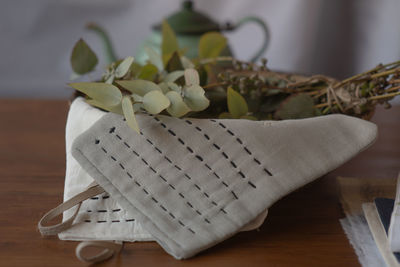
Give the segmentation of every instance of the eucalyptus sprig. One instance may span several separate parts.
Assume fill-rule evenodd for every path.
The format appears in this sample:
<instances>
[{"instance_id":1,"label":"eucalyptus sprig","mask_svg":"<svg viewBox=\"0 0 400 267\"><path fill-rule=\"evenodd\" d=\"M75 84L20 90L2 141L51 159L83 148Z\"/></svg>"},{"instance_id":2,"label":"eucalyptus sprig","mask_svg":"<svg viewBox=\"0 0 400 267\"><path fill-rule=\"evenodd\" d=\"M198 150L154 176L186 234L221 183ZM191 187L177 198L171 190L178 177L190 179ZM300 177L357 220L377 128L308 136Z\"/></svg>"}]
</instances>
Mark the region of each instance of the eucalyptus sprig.
<instances>
[{"instance_id":1,"label":"eucalyptus sprig","mask_svg":"<svg viewBox=\"0 0 400 267\"><path fill-rule=\"evenodd\" d=\"M178 117L189 116L211 118L265 120L278 119L297 119L335 113L342 113L369 119L378 103L390 107L389 100L400 94L400 61L378 66L370 70L341 81L322 75L308 76L271 71L267 66L267 60L263 59L260 64L251 63L220 55L227 45L226 37L216 32L205 33L199 40L198 58L190 59L185 56L185 48L179 47L176 35L165 20L162 25L162 43L160 48L161 54L150 47L145 48L148 59L145 64L136 63L132 56L110 63L99 81L89 82L71 83L70 86L85 95L87 103L104 110L120 114L125 117L128 125L136 131L141 131L135 117L137 113L163 114ZM82 39L75 44L71 57L71 65L76 77L91 73L98 63L97 56Z\"/></svg>"},{"instance_id":2,"label":"eucalyptus sprig","mask_svg":"<svg viewBox=\"0 0 400 267\"><path fill-rule=\"evenodd\" d=\"M180 49L175 34L165 21L162 26L162 33L163 37L161 55L148 46L145 50L149 59L145 65L137 64L132 56L112 63L107 67L102 79L96 82L84 82L68 84L73 88L86 96L87 103L104 110L124 115L129 126L136 131L140 131L135 115L139 112L146 112L152 114L166 114L176 117L181 117L191 113L203 111L208 107L210 102L205 95L196 66L200 66L201 69L209 65L200 64L198 60L191 61L184 56L184 49ZM71 58L71 64L75 73L83 75L93 71L98 62L95 54L87 44L81 39L74 47ZM207 33L200 41L199 51L201 51L199 59L211 59L217 57L226 45L226 39L218 33Z\"/></svg>"}]
</instances>

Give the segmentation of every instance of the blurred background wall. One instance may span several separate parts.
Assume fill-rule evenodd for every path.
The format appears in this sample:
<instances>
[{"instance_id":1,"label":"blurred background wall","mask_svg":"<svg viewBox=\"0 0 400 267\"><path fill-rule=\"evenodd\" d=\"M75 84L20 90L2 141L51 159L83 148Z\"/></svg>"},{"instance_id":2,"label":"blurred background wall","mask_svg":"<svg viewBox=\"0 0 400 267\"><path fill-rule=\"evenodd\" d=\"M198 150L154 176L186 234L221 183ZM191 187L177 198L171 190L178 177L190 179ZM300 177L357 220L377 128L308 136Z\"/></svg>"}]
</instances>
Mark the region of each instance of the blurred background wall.
<instances>
[{"instance_id":1,"label":"blurred background wall","mask_svg":"<svg viewBox=\"0 0 400 267\"><path fill-rule=\"evenodd\" d=\"M151 26L159 22L166 16L180 8L181 0L6 0L2 0L0 12L0 97L68 98L72 92L66 85L72 72L69 63L69 56L75 42L80 38L84 38L100 57L100 64L96 75L100 75L105 62L101 57L102 51L100 42L94 34L85 30L85 23L90 22L97 22L109 31L118 55L122 57L135 54L141 43L150 34ZM269 65L272 69L309 74L324 74L339 78L343 78L373 67L378 63L400 60L400 0L211 0L203 0L194 2L196 8L222 23L228 20L233 22L247 15L255 15L263 18L269 26L271 33L271 44L264 56L269 59ZM250 25L227 35L237 57L247 60L262 41L261 31L254 25Z\"/></svg>"}]
</instances>

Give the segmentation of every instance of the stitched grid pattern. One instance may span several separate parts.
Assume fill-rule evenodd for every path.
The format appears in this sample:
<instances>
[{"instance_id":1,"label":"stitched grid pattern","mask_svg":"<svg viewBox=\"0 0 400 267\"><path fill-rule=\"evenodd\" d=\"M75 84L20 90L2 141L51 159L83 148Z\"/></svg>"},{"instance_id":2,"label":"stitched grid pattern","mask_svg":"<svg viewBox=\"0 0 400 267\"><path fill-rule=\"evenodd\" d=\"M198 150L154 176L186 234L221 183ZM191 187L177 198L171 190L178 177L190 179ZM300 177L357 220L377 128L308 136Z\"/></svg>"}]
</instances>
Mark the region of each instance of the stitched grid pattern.
<instances>
[{"instance_id":1,"label":"stitched grid pattern","mask_svg":"<svg viewBox=\"0 0 400 267\"><path fill-rule=\"evenodd\" d=\"M145 137L146 141L161 155L163 156L166 161L180 172L189 180L193 180L191 176L184 172L180 166L172 162L170 158L164 154L162 150L155 145L153 141L152 141L147 137ZM209 194L200 187L197 183L193 182L194 187L204 195L209 201L213 205L217 207L220 205L212 199ZM174 190L176 190L175 186L169 183L162 175L157 173L155 169L151 166L148 167L170 187ZM122 141L127 148L132 149L131 145L130 145L119 136L121 135L116 134L117 138ZM193 206L190 202L186 202L189 207L193 208L198 215L202 216L201 212L193 207ZM220 207L220 212L221 210L224 214L228 214L223 207ZM235 199L239 199L235 192L231 191ZM210 219L204 218L204 222L210 223ZM185 200L185 196L181 193L178 195ZM185 144L182 139L178 138L181 143ZM136 156L140 155L135 151L133 151ZM208 164L205 164L207 168L211 169ZM144 134L141 131L140 133L143 137ZM145 163L147 166L147 161ZM128 173L129 177L131 175ZM224 181L223 183L225 183L227 187L227 185Z\"/></svg>"},{"instance_id":2,"label":"stitched grid pattern","mask_svg":"<svg viewBox=\"0 0 400 267\"><path fill-rule=\"evenodd\" d=\"M120 208L114 208L108 209L97 207L95 209L91 209L88 207L84 212L91 215L91 219L84 219L80 220L83 222L90 223L105 223L109 222L113 223L126 222L133 222L136 220L133 218L121 218L115 219L117 218L97 219L92 218L94 217L101 214L107 214L107 216L109 216L113 217L112 214L116 214L118 218L118 216L122 216L124 215L119 215L124 211ZM103 195L101 196L91 197L89 200L95 201L96 203L101 200L106 200L110 199L110 195Z\"/></svg>"},{"instance_id":3,"label":"stitched grid pattern","mask_svg":"<svg viewBox=\"0 0 400 267\"><path fill-rule=\"evenodd\" d=\"M137 157L138 161L145 165L149 170L179 196L188 208L203 219L207 224L211 224L210 218L203 217L203 213L196 206L192 201L188 200L184 193L177 189L177 187L166 179L155 167L150 164L148 160L141 155L128 140L125 140L117 130L115 126L109 128L108 133L113 136L120 142L122 147L124 147ZM100 140L95 138L94 142L107 157L112 162L137 186L141 188L141 192L147 196L148 201L152 203L165 213L170 219L193 234L197 233L192 228L188 227L183 218L179 218L171 211L165 207L155 195L132 175L123 163L119 161L117 156L110 154L106 148L100 145ZM167 123L152 115L149 115L164 129L166 133L174 138L198 161L209 170L212 175L218 179L220 183L227 191L231 193L232 199L228 204L235 200L239 200L239 196L224 179L219 176L212 166L210 166L202 156L197 153L193 146L190 146L177 132L167 125ZM212 140L209 133L189 120L185 120L187 124L194 128L213 149L219 152L224 160L234 169L243 182L246 182L253 189L258 188L243 171L239 168L237 163L223 150L221 145ZM193 186L214 206L219 208L219 204L211 198L209 193L203 190L201 186L187 173L176 163L159 147L146 135L140 132L141 138L167 162L171 166L177 170L182 176L191 181ZM218 124L229 133L241 146L250 157L253 153L243 144L242 140L223 124ZM107 222L116 223L123 221L132 222L136 219L130 219L118 219L110 220ZM119 212L112 210L108 211L99 209L94 211L90 210L86 212L95 212L99 213L114 212ZM108 220L84 220L87 222L106 223ZM219 211L226 215L228 213L222 206ZM253 156L253 161L261 166L261 162ZM106 199L110 196L105 196L101 197L95 197L91 199L101 198ZM270 176L272 174L267 170Z\"/></svg>"},{"instance_id":4,"label":"stitched grid pattern","mask_svg":"<svg viewBox=\"0 0 400 267\"><path fill-rule=\"evenodd\" d=\"M125 173L129 179L133 180L136 185L141 188L143 193L150 197L150 198L159 209L160 209L169 216L172 220L176 220L180 226L184 227L186 229L193 234L197 233L192 229L184 224L181 219L180 219L165 207L164 205L160 204L160 201L147 189L143 186L135 179L133 177L129 172L125 171ZM101 146L101 150L106 156L106 157L110 159L116 164L124 171L125 169L123 166L115 156L109 154L105 148ZM96 138L95 143L95 144L99 145L101 140L97 139ZM109 133L113 133L115 131L115 127L111 128ZM98 223L102 223L106 221L97 221ZM143 158L142 158L142 162L146 162Z\"/></svg>"},{"instance_id":5,"label":"stitched grid pattern","mask_svg":"<svg viewBox=\"0 0 400 267\"><path fill-rule=\"evenodd\" d=\"M219 145L214 142L212 142L209 136L203 129L198 126L194 126L194 125L190 120L186 119L185 122L189 125L193 126L207 141L208 142L212 143L212 147L222 153L223 158L227 160L230 164L237 172L237 173L241 178L245 179L249 179L238 167L236 163L228 156L226 152L222 150L220 145ZM247 182L253 189L257 188L255 184L249 180ZM232 191L232 193L236 199L238 199L237 195ZM233 131L232 133L229 129L228 131L234 136Z\"/></svg>"},{"instance_id":6,"label":"stitched grid pattern","mask_svg":"<svg viewBox=\"0 0 400 267\"><path fill-rule=\"evenodd\" d=\"M156 146L147 138L146 139L147 141L152 144L152 145L156 151L164 157L171 165L178 170L183 173L184 177L185 177L189 180L192 180L192 177L182 170L182 168L178 166L178 165L174 163L163 153L161 149L160 149ZM218 204L214 201L211 198L208 193L201 188L197 183L193 183L194 187L200 191L206 198L210 199L210 203L214 205L214 206L218 206ZM208 164L205 164L208 169L212 170L211 167L210 168ZM184 143L180 138L177 139L181 140L180 142Z\"/></svg>"},{"instance_id":7,"label":"stitched grid pattern","mask_svg":"<svg viewBox=\"0 0 400 267\"><path fill-rule=\"evenodd\" d=\"M199 160L205 167L211 171L214 176L218 179L220 179L221 184L227 188L231 193L235 200L239 199L238 198L237 195L221 177L206 163L205 163L203 158L199 155L197 155L191 147L187 145L185 141L174 132L171 128L167 127L167 125L158 118L152 115L151 115L154 119L154 120L158 122L169 134L175 137L182 146L185 146L188 151L195 156L195 158ZM220 210L225 213L223 209Z\"/></svg>"},{"instance_id":8,"label":"stitched grid pattern","mask_svg":"<svg viewBox=\"0 0 400 267\"><path fill-rule=\"evenodd\" d=\"M177 192L178 196L186 201L186 203L197 215L202 216L203 214L188 200L187 199L182 192L178 192L176 188L173 184L169 183L167 179L160 174L158 172L154 167L149 164L147 160L146 160L138 153L134 150L130 144L123 140L119 134L115 134L116 138L123 142L124 146L130 150L128 151L132 151L137 157L139 157L146 166L165 183L175 192ZM168 157L164 155L164 158L177 169L182 173L182 169L177 165L172 163L172 162ZM200 192L205 193L201 190L200 186L195 183L194 184L195 188L199 190ZM155 147L153 142L150 139L146 138L146 141L154 147ZM192 179L188 174L184 173L184 175L187 179L192 180ZM131 179L133 177L132 176L128 171L127 174ZM210 223L209 219L205 218L203 219L208 223ZM151 198L154 202L158 203L157 199ZM121 163L120 162L121 169L125 169ZM161 150L159 149L156 151L160 151L160 154L162 154ZM115 133L115 127L111 128L114 129L113 133L114 131ZM205 195L209 196L207 193ZM216 204L215 202L212 203ZM140 134L143 135L143 133Z\"/></svg>"},{"instance_id":9,"label":"stitched grid pattern","mask_svg":"<svg viewBox=\"0 0 400 267\"><path fill-rule=\"evenodd\" d=\"M254 157L252 152L246 147L241 139L224 124L221 122L217 122L217 121L213 119L209 120L215 123L219 125L218 126L222 128L230 135L235 138L236 142L240 144L241 145L243 149L248 155L253 157L253 161L262 168L264 172L268 174L269 176L273 176L273 174L265 167L263 165L256 157ZM252 186L254 186L253 184Z\"/></svg>"}]
</instances>

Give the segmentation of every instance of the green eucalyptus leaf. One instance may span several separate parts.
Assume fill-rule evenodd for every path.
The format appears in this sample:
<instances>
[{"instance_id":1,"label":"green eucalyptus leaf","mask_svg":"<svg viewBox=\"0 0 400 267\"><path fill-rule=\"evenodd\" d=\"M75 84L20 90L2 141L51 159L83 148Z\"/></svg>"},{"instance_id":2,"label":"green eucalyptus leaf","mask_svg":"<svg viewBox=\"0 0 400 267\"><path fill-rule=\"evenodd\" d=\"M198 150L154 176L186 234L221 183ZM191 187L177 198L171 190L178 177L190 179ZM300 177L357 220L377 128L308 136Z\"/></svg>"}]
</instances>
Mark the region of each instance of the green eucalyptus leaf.
<instances>
[{"instance_id":1,"label":"green eucalyptus leaf","mask_svg":"<svg viewBox=\"0 0 400 267\"><path fill-rule=\"evenodd\" d=\"M122 107L121 104L119 104L115 106L109 106L105 105L102 103L98 101L91 99L87 99L86 102L91 105L102 109L110 112L118 114L123 115Z\"/></svg>"},{"instance_id":2,"label":"green eucalyptus leaf","mask_svg":"<svg viewBox=\"0 0 400 267\"><path fill-rule=\"evenodd\" d=\"M174 82L178 79L184 75L184 71L180 70L176 71L174 71L167 74L163 80L165 82Z\"/></svg>"},{"instance_id":3,"label":"green eucalyptus leaf","mask_svg":"<svg viewBox=\"0 0 400 267\"><path fill-rule=\"evenodd\" d=\"M74 72L81 75L92 71L97 64L98 63L98 59L96 55L83 39L80 39L75 45L72 52L70 59L71 65Z\"/></svg>"},{"instance_id":4,"label":"green eucalyptus leaf","mask_svg":"<svg viewBox=\"0 0 400 267\"><path fill-rule=\"evenodd\" d=\"M138 133L140 133L140 130L134 113L133 104L130 98L130 96L124 96L122 100L122 108L124 116L129 127L136 131Z\"/></svg>"},{"instance_id":5,"label":"green eucalyptus leaf","mask_svg":"<svg viewBox=\"0 0 400 267\"><path fill-rule=\"evenodd\" d=\"M131 95L135 103L136 102L143 102L143 96L141 96L137 94L132 93Z\"/></svg>"},{"instance_id":6,"label":"green eucalyptus leaf","mask_svg":"<svg viewBox=\"0 0 400 267\"><path fill-rule=\"evenodd\" d=\"M200 66L197 70L198 73L200 78L200 85L206 85L208 81L208 73L207 69L210 69L207 67L211 67L209 66Z\"/></svg>"},{"instance_id":7,"label":"green eucalyptus leaf","mask_svg":"<svg viewBox=\"0 0 400 267\"><path fill-rule=\"evenodd\" d=\"M114 74L110 74L104 82L107 84L112 84L114 82L115 76Z\"/></svg>"},{"instance_id":8,"label":"green eucalyptus leaf","mask_svg":"<svg viewBox=\"0 0 400 267\"><path fill-rule=\"evenodd\" d=\"M125 89L129 91L138 95L143 96L149 92L152 91L161 91L161 88L156 84L150 81L144 80L120 80L122 81L117 81L116 83Z\"/></svg>"},{"instance_id":9,"label":"green eucalyptus leaf","mask_svg":"<svg viewBox=\"0 0 400 267\"><path fill-rule=\"evenodd\" d=\"M179 59L181 59L181 62L184 68L184 69L191 68L195 68L195 64L193 64L193 62L191 60L184 56L183 56Z\"/></svg>"},{"instance_id":10,"label":"green eucalyptus leaf","mask_svg":"<svg viewBox=\"0 0 400 267\"><path fill-rule=\"evenodd\" d=\"M288 94L280 93L279 94L275 94L267 97L265 97L261 100L261 104L259 108L259 111L265 114L270 113L274 113L281 104L288 96Z\"/></svg>"},{"instance_id":11,"label":"green eucalyptus leaf","mask_svg":"<svg viewBox=\"0 0 400 267\"><path fill-rule=\"evenodd\" d=\"M137 77L139 79L152 81L157 74L158 72L158 70L156 66L150 63L149 63L145 65L141 68L141 69Z\"/></svg>"},{"instance_id":12,"label":"green eucalyptus leaf","mask_svg":"<svg viewBox=\"0 0 400 267\"><path fill-rule=\"evenodd\" d=\"M184 72L185 84L188 86L194 85L198 85L200 84L200 80L198 72L194 69L186 69Z\"/></svg>"},{"instance_id":13,"label":"green eucalyptus leaf","mask_svg":"<svg viewBox=\"0 0 400 267\"><path fill-rule=\"evenodd\" d=\"M137 76L140 72L143 66L140 64L134 61L131 65L130 70L132 74L133 77L137 77Z\"/></svg>"},{"instance_id":14,"label":"green eucalyptus leaf","mask_svg":"<svg viewBox=\"0 0 400 267\"><path fill-rule=\"evenodd\" d=\"M281 119L297 119L311 117L315 116L314 102L312 97L306 94L299 94L293 95L288 97L283 101L278 109L275 114L275 116Z\"/></svg>"},{"instance_id":15,"label":"green eucalyptus leaf","mask_svg":"<svg viewBox=\"0 0 400 267\"><path fill-rule=\"evenodd\" d=\"M159 83L158 85L161 89L161 91L165 94L170 91L170 89L167 83L163 82Z\"/></svg>"},{"instance_id":16,"label":"green eucalyptus leaf","mask_svg":"<svg viewBox=\"0 0 400 267\"><path fill-rule=\"evenodd\" d=\"M133 104L133 108L135 112L141 109L142 107L143 109L143 97L139 95L133 93L132 95L131 93L131 96L134 102Z\"/></svg>"},{"instance_id":17,"label":"green eucalyptus leaf","mask_svg":"<svg viewBox=\"0 0 400 267\"><path fill-rule=\"evenodd\" d=\"M121 78L126 75L128 71L129 71L132 64L134 60L134 58L130 56L126 58L118 65L118 66L115 70L115 77L117 78Z\"/></svg>"},{"instance_id":18,"label":"green eucalyptus leaf","mask_svg":"<svg viewBox=\"0 0 400 267\"><path fill-rule=\"evenodd\" d=\"M205 96L205 92L203 88L198 85L192 85L184 88L184 101L191 110L196 111L201 111L205 109L209 106L209 101Z\"/></svg>"},{"instance_id":19,"label":"green eucalyptus leaf","mask_svg":"<svg viewBox=\"0 0 400 267\"><path fill-rule=\"evenodd\" d=\"M145 110L152 114L157 114L168 107L169 107L170 103L170 100L160 91L153 91L149 92L143 96L143 106Z\"/></svg>"},{"instance_id":20,"label":"green eucalyptus leaf","mask_svg":"<svg viewBox=\"0 0 400 267\"><path fill-rule=\"evenodd\" d=\"M107 106L115 106L120 103L122 99L122 95L120 90L115 86L111 84L102 83L86 82L79 83L70 83L69 85L73 88L83 93L93 99Z\"/></svg>"},{"instance_id":21,"label":"green eucalyptus leaf","mask_svg":"<svg viewBox=\"0 0 400 267\"><path fill-rule=\"evenodd\" d=\"M219 56L219 55L226 46L227 45L227 41L225 37L221 34L217 32L208 32L201 36L199 43L199 57L202 58L214 58Z\"/></svg>"},{"instance_id":22,"label":"green eucalyptus leaf","mask_svg":"<svg viewBox=\"0 0 400 267\"><path fill-rule=\"evenodd\" d=\"M180 94L182 93L182 89L181 86L177 85L176 83L170 82L163 82L159 84L158 84L162 90L163 93L165 94L170 91L174 91Z\"/></svg>"},{"instance_id":23,"label":"green eucalyptus leaf","mask_svg":"<svg viewBox=\"0 0 400 267\"><path fill-rule=\"evenodd\" d=\"M231 119L233 118L231 114L227 112L225 112L221 113L218 117L220 119Z\"/></svg>"},{"instance_id":24,"label":"green eucalyptus leaf","mask_svg":"<svg viewBox=\"0 0 400 267\"><path fill-rule=\"evenodd\" d=\"M182 64L178 53L176 52L174 52L167 62L165 69L168 73L179 70L183 70L184 69Z\"/></svg>"},{"instance_id":25,"label":"green eucalyptus leaf","mask_svg":"<svg viewBox=\"0 0 400 267\"><path fill-rule=\"evenodd\" d=\"M164 65L168 62L173 53L178 51L179 49L178 42L176 36L174 32L165 19L162 23L162 43L161 45L162 57Z\"/></svg>"},{"instance_id":26,"label":"green eucalyptus leaf","mask_svg":"<svg viewBox=\"0 0 400 267\"><path fill-rule=\"evenodd\" d=\"M158 68L158 70L162 71L164 68L163 62L161 57L153 48L149 47L144 47L145 51L149 59L148 60L149 62Z\"/></svg>"},{"instance_id":27,"label":"green eucalyptus leaf","mask_svg":"<svg viewBox=\"0 0 400 267\"><path fill-rule=\"evenodd\" d=\"M182 87L177 84L172 82L168 82L167 84L170 90L174 91L180 94L182 93Z\"/></svg>"},{"instance_id":28,"label":"green eucalyptus leaf","mask_svg":"<svg viewBox=\"0 0 400 267\"><path fill-rule=\"evenodd\" d=\"M230 87L229 87L227 91L227 101L229 113L232 114L233 119L234 118L239 118L242 116L246 115L248 112L248 106L245 99L244 99L242 95Z\"/></svg>"},{"instance_id":29,"label":"green eucalyptus leaf","mask_svg":"<svg viewBox=\"0 0 400 267\"><path fill-rule=\"evenodd\" d=\"M188 113L190 110L190 109L185 103L183 100L183 99L180 94L174 91L169 91L165 96L169 99L171 103L169 107L167 108L167 112L172 116L177 117L181 117Z\"/></svg>"}]
</instances>

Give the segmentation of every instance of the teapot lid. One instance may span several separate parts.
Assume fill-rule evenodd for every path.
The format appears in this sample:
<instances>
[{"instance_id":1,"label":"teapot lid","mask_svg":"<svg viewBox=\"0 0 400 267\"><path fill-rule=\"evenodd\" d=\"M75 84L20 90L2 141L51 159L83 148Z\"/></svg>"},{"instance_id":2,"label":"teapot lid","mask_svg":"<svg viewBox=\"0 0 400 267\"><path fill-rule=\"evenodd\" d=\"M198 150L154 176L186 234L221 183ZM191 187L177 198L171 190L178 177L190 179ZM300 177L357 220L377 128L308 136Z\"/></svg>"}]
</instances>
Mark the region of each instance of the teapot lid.
<instances>
[{"instance_id":1,"label":"teapot lid","mask_svg":"<svg viewBox=\"0 0 400 267\"><path fill-rule=\"evenodd\" d=\"M213 31L220 31L220 26L214 21L207 16L194 10L193 9L193 2L187 0L182 2L182 9L166 18L168 23L174 31L178 34L190 34L197 35L202 34L206 32ZM161 25L159 24L152 27L156 30L161 30Z\"/></svg>"}]
</instances>

